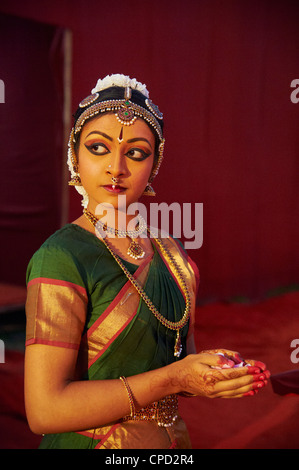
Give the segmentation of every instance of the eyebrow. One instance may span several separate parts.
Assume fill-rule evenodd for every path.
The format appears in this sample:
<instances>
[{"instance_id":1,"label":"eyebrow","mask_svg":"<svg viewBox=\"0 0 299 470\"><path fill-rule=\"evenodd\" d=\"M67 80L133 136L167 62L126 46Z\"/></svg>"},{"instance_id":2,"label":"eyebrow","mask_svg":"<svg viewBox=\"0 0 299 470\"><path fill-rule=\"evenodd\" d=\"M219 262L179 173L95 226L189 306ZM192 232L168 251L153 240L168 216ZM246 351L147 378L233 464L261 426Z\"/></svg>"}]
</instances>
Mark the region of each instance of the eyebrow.
<instances>
[{"instance_id":1,"label":"eyebrow","mask_svg":"<svg viewBox=\"0 0 299 470\"><path fill-rule=\"evenodd\" d=\"M138 137L136 138L134 138L127 140L127 143L132 143L138 141L143 141L147 142L150 146L152 149L152 146L150 142L146 138Z\"/></svg>"},{"instance_id":2,"label":"eyebrow","mask_svg":"<svg viewBox=\"0 0 299 470\"><path fill-rule=\"evenodd\" d=\"M100 135L104 137L112 142L113 142L114 139L110 136L104 133L105 132L97 131L91 131L86 137L86 138L88 137L92 134L96 134ZM150 146L152 149L152 146L148 139L140 137L135 137L137 138L134 138L127 140L127 143L131 143L139 141L143 141L147 142Z\"/></svg>"},{"instance_id":3,"label":"eyebrow","mask_svg":"<svg viewBox=\"0 0 299 470\"><path fill-rule=\"evenodd\" d=\"M86 138L92 134L97 134L101 135L107 139L111 141L113 141L113 138L112 138L108 135L102 132L98 131L93 131L89 133L86 137Z\"/></svg>"}]
</instances>

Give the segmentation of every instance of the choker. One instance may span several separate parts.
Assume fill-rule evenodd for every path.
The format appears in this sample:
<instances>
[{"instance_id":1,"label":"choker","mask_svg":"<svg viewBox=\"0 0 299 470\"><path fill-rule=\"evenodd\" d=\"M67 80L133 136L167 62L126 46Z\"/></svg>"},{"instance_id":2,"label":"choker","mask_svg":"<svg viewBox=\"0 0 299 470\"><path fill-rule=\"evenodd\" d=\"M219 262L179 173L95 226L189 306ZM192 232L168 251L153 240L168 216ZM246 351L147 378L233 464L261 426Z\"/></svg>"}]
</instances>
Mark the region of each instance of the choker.
<instances>
[{"instance_id":1,"label":"choker","mask_svg":"<svg viewBox=\"0 0 299 470\"><path fill-rule=\"evenodd\" d=\"M110 235L114 237L116 236L122 238L130 237L130 244L128 249L127 254L134 259L141 259L145 256L145 252L143 249L134 239L138 238L141 234L145 232L147 228L147 224L143 218L140 214L137 216L138 224L138 229L126 231L127 230L119 230L112 227L107 226L107 224L102 222L96 216L86 209L84 209L83 213L87 218L97 229L100 234L105 237L105 233Z\"/></svg>"}]
</instances>

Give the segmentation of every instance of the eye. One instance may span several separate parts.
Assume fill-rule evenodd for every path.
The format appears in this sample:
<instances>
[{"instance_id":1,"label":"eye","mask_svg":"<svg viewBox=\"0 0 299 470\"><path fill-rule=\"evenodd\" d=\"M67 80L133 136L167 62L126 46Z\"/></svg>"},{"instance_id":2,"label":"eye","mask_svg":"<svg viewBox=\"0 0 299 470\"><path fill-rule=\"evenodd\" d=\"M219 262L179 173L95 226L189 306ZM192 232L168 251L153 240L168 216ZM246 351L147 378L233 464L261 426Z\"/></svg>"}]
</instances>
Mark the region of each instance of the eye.
<instances>
[{"instance_id":1,"label":"eye","mask_svg":"<svg viewBox=\"0 0 299 470\"><path fill-rule=\"evenodd\" d=\"M92 153L96 155L105 155L109 153L110 153L110 151L105 144L98 142L93 142L95 143L88 144L84 144L87 149Z\"/></svg>"},{"instance_id":2,"label":"eye","mask_svg":"<svg viewBox=\"0 0 299 470\"><path fill-rule=\"evenodd\" d=\"M132 148L124 155L131 159L135 161L142 161L149 157L151 154L151 152L146 152L143 150L139 148Z\"/></svg>"}]
</instances>

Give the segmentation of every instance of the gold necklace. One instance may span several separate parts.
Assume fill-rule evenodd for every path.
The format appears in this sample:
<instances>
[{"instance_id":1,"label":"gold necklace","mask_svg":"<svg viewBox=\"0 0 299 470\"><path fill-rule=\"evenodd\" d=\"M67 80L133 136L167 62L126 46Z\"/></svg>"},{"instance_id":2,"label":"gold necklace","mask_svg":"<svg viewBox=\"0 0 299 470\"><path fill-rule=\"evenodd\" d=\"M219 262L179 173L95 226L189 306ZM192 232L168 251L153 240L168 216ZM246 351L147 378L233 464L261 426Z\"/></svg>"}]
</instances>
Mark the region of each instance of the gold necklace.
<instances>
[{"instance_id":1,"label":"gold necklace","mask_svg":"<svg viewBox=\"0 0 299 470\"><path fill-rule=\"evenodd\" d=\"M167 248L164 245L161 239L153 237L149 229L147 229L148 231L159 247L161 251L165 256L172 266L179 280L183 290L186 303L184 313L181 319L177 322L173 322L165 318L156 308L136 279L135 279L124 265L118 255L114 252L105 238L100 237L103 242L126 276L134 286L139 294L155 317L166 327L177 332L174 349L174 357L180 357L182 349L180 334L180 330L186 325L190 317L191 307L191 303L189 291L185 280L181 271L174 258ZM97 231L97 219L95 216L91 217L85 212L86 216L91 223L95 228L96 233Z\"/></svg>"},{"instance_id":2,"label":"gold necklace","mask_svg":"<svg viewBox=\"0 0 299 470\"><path fill-rule=\"evenodd\" d=\"M83 213L92 224L96 227L97 224L99 224L103 232L105 232L122 237L130 237L130 244L127 251L127 254L134 259L141 259L145 256L145 252L143 249L134 239L141 235L147 228L146 223L142 216L138 215L138 222L139 226L138 230L133 230L129 231L123 230L119 230L108 226L104 223L99 220L96 216L86 209L84 209Z\"/></svg>"}]
</instances>

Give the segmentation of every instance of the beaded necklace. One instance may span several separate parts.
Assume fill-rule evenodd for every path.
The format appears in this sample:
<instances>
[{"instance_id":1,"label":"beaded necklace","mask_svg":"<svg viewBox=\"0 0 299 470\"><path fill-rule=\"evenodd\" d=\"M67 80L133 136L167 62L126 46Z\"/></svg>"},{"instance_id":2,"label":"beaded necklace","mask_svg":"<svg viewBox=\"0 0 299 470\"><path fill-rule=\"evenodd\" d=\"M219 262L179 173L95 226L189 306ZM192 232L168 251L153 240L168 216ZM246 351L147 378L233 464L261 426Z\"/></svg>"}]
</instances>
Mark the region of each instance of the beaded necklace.
<instances>
[{"instance_id":1,"label":"beaded necklace","mask_svg":"<svg viewBox=\"0 0 299 470\"><path fill-rule=\"evenodd\" d=\"M94 215L86 209L84 209L83 213L94 226L98 228L100 226L102 233L105 232L109 233L114 236L119 236L123 238L128 236L130 239L130 244L126 253L131 257L135 259L140 259L144 257L145 253L142 247L134 240L142 234L147 228L146 222L141 215L137 216L139 228L136 230L132 230L128 231L124 230L120 230L110 227L106 224L102 222Z\"/></svg>"},{"instance_id":2,"label":"beaded necklace","mask_svg":"<svg viewBox=\"0 0 299 470\"><path fill-rule=\"evenodd\" d=\"M176 331L176 337L174 349L174 357L180 357L182 350L180 331L187 323L190 317L191 307L191 303L190 296L187 284L181 271L173 256L165 246L162 240L153 236L149 228L147 228L148 232L158 245L162 253L166 258L167 260L172 266L183 290L185 299L185 309L182 318L177 322L173 322L165 318L156 308L143 289L135 278L131 274L122 262L120 258L112 249L106 239L101 236L97 227L98 219L91 213L85 209L84 214L90 222L95 228L96 235L100 238L123 271L126 276L136 289L138 293L144 301L149 309L161 324L162 324L167 328Z\"/></svg>"}]
</instances>

